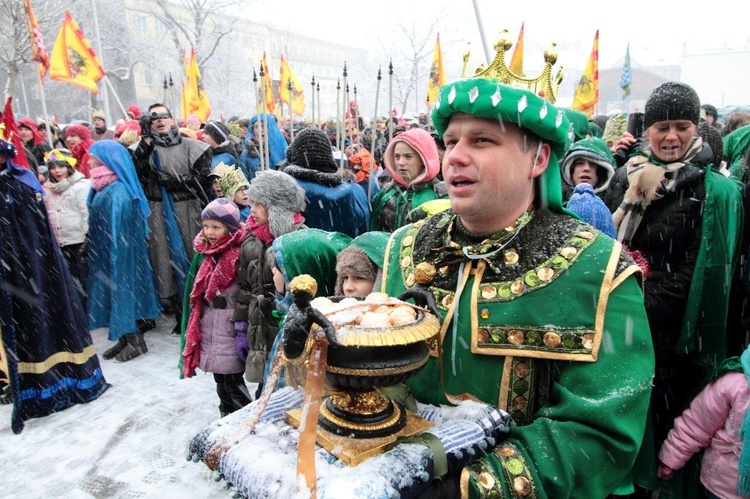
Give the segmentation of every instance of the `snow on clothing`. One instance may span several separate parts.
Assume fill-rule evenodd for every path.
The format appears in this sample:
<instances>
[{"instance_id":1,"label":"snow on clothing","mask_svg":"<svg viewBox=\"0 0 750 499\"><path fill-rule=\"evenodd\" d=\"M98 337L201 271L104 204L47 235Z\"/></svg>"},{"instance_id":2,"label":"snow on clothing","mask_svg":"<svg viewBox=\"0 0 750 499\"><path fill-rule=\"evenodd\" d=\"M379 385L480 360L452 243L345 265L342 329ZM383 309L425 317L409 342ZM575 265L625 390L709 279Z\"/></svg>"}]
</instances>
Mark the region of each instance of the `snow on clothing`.
<instances>
[{"instance_id":1,"label":"snow on clothing","mask_svg":"<svg viewBox=\"0 0 750 499\"><path fill-rule=\"evenodd\" d=\"M283 172L293 177L306 193L306 208L304 212L305 222L308 227L329 231L340 232L354 237L368 231L370 211L367 195L363 188L357 184L345 182L342 175L338 173L327 173L296 165L288 165Z\"/></svg>"},{"instance_id":2,"label":"snow on clothing","mask_svg":"<svg viewBox=\"0 0 750 499\"><path fill-rule=\"evenodd\" d=\"M13 402L11 425L12 433L21 433L26 420L49 415L77 404L95 401L109 386L103 376L86 322L86 315L53 234L42 199L42 189L33 172L13 164L9 158L5 165L0 165L0 281L8 285L0 287L0 318L1 342L6 360ZM19 299L20 296L34 296L34 300Z\"/></svg>"},{"instance_id":3,"label":"snow on clothing","mask_svg":"<svg viewBox=\"0 0 750 499\"><path fill-rule=\"evenodd\" d=\"M410 129L394 138L389 144L384 155L385 168L392 177L392 181L384 186L378 193L373 202L370 229L391 232L408 223L416 221L408 219L408 214L423 203L433 200L447 197L447 190L444 183L436 177L440 170L440 161L434 140L430 134L420 129ZM404 142L417 152L425 168L420 175L410 181L406 181L399 176L393 150L398 142Z\"/></svg>"},{"instance_id":4,"label":"snow on clothing","mask_svg":"<svg viewBox=\"0 0 750 499\"><path fill-rule=\"evenodd\" d=\"M128 334L137 333L136 320L160 318L160 307L147 246L149 207L137 178L131 158L124 146L110 140L102 140L93 144L90 153L117 175L117 180L105 186L99 191L92 189L88 197L89 217L89 229L88 320L90 329L109 327L109 340L115 341Z\"/></svg>"},{"instance_id":5,"label":"snow on clothing","mask_svg":"<svg viewBox=\"0 0 750 499\"><path fill-rule=\"evenodd\" d=\"M201 230L201 212L207 202L206 193L210 187L209 177L211 161L210 147L205 143L186 138L178 137L173 145L148 144L142 139L130 147L138 176L149 203L151 211L148 221L150 230L149 251L154 266L159 294L164 299L184 292L177 286L182 284L193 255L193 240ZM168 222L174 216L179 232L179 237L173 238L168 237ZM170 199L165 202L162 187ZM157 167L157 156L160 168Z\"/></svg>"},{"instance_id":6,"label":"snow on clothing","mask_svg":"<svg viewBox=\"0 0 750 499\"><path fill-rule=\"evenodd\" d=\"M211 167L211 171L220 163L227 165L233 166L238 164L238 159L235 152L234 147L230 142L211 149L212 153Z\"/></svg>"},{"instance_id":7,"label":"snow on clothing","mask_svg":"<svg viewBox=\"0 0 750 499\"><path fill-rule=\"evenodd\" d=\"M634 214L643 216L634 231L617 235L629 248L640 251L648 260L651 274L644 284L645 304L654 345L657 366L652 398L656 444L665 439L672 422L688 404L699 385L707 366L715 365L726 357L726 331L729 285L732 277L739 235L740 193L732 181L713 171L693 165L688 157L673 169L659 161L647 151L640 153L616 172L604 200L612 212L621 207L634 175L646 163L664 169L664 182L669 184L669 189L660 189L662 195ZM627 229L627 220L623 219L620 230ZM695 146L688 154L697 154Z\"/></svg>"},{"instance_id":8,"label":"snow on clothing","mask_svg":"<svg viewBox=\"0 0 750 499\"><path fill-rule=\"evenodd\" d=\"M274 237L262 239L249 230L246 239L242 241L238 272L238 280L240 288L234 315L234 321L246 321L248 325L247 335L249 351L245 367L245 380L258 383L263 381L263 374L270 350L279 330L277 319L272 316L272 312L275 308L275 291L272 270L266 262L266 250L271 246ZM298 219L289 232L308 228Z\"/></svg>"},{"instance_id":9,"label":"snow on clothing","mask_svg":"<svg viewBox=\"0 0 750 499\"><path fill-rule=\"evenodd\" d=\"M246 236L245 225L240 225L239 229L225 236L211 246L201 232L194 240L195 259L199 258L199 254L204 255L194 280L189 300L191 309L185 333L185 344L182 354L183 361L182 374L186 377L193 377L196 368L209 372L224 374L241 373L244 369L244 363L237 355L235 339L236 335L232 321L239 286L237 282L237 269L241 244Z\"/></svg>"},{"instance_id":10,"label":"snow on clothing","mask_svg":"<svg viewBox=\"0 0 750 499\"><path fill-rule=\"evenodd\" d=\"M88 231L88 215L87 200L91 186L90 181L82 174L76 171L66 179L59 182L48 181L44 187L47 192L44 198L51 225L55 233L58 243L61 247L84 242Z\"/></svg>"},{"instance_id":11,"label":"snow on clothing","mask_svg":"<svg viewBox=\"0 0 750 499\"><path fill-rule=\"evenodd\" d=\"M415 266L428 262L438 272L427 286L443 315L442 368L445 385L441 383L440 364L434 356L408 384L419 403L446 404L446 394L465 393L509 411L518 425L498 448L470 464L463 471L473 498L490 476L495 491L512 490L519 479L540 497L605 497L626 479L643 442L654 364L640 284L640 270L621 250L621 245L574 218L542 209L521 216L520 230L509 249L475 261L463 255L462 248L472 256L499 248L513 235L504 230L481 241L470 241L453 211L447 211L394 232L386 252L382 290L394 297L415 284ZM565 296L565 307L549 306ZM591 463L597 463L597 473L590 473ZM462 291L456 289L463 280Z\"/></svg>"},{"instance_id":12,"label":"snow on clothing","mask_svg":"<svg viewBox=\"0 0 750 499\"><path fill-rule=\"evenodd\" d=\"M659 453L659 460L674 470L681 469L694 454L705 448L701 462L700 480L709 491L723 498L744 498L735 491L738 475L739 456L743 449L744 439L740 434L750 401L750 391L747 378L743 372L728 372L709 384L691 403L689 407L674 421L674 427L669 433Z\"/></svg>"}]
</instances>

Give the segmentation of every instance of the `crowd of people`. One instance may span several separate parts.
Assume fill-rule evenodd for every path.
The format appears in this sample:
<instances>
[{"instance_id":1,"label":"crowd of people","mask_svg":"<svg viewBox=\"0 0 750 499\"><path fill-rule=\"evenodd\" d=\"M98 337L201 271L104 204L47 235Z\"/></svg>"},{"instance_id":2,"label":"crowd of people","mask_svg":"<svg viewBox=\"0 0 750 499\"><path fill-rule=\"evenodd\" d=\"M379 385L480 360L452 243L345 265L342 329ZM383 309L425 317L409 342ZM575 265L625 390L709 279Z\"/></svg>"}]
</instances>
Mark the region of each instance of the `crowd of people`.
<instances>
[{"instance_id":1,"label":"crowd of people","mask_svg":"<svg viewBox=\"0 0 750 499\"><path fill-rule=\"evenodd\" d=\"M747 344L750 327L747 210L750 116L731 115L724 120L685 83L664 82L652 92L642 112L593 117L555 106L532 92L473 77L443 86L430 118L406 124L393 116L368 124L351 105L346 124L281 122L271 113L221 121L177 120L164 104L128 108L129 117L109 129L101 112L92 113L92 123L69 124L64 130L23 117L17 121L23 152L0 140L3 241L0 277L28 294L44 287L18 271L20 242L30 238L43 250L34 262L55 268L61 284L51 285L42 303L58 300L92 366L78 377L91 381L79 399L93 400L107 389L87 331L107 326L112 345L101 357L125 363L148 352L147 334L162 313L174 315L180 375L190 378L199 370L214 374L222 418L257 399L283 341L284 316L291 302L289 284L296 275L309 274L317 278L319 296L364 296L379 289L393 296L417 285L432 293L443 322L429 363L408 384L410 400L439 405L469 399L499 407L516 421L508 439L426 487L434 494L472 496L605 497L612 494L644 497L661 487L681 494L699 480L713 498L750 495L750 446L745 446L750 372ZM41 305L5 288L3 302L12 305L2 317L6 401L17 403L18 432L24 419L46 414L30 393L42 385L18 366L42 362L55 348L44 347L22 359L20 341L36 341L23 320ZM23 171L12 159L24 153L31 169ZM43 134L52 133L52 148Z\"/></svg>"}]
</instances>

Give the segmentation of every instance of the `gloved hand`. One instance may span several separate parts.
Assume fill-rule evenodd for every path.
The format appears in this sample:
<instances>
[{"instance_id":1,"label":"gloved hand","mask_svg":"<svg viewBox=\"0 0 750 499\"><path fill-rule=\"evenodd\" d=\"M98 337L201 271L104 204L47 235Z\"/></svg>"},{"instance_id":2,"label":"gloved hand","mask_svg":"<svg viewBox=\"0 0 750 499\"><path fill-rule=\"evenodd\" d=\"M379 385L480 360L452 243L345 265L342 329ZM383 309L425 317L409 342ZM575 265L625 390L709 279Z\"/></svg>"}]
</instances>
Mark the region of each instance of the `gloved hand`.
<instances>
[{"instance_id":1,"label":"gloved hand","mask_svg":"<svg viewBox=\"0 0 750 499\"><path fill-rule=\"evenodd\" d=\"M247 340L248 321L235 321L234 326L236 334L236 348L238 356L241 360L246 361L249 350L249 346Z\"/></svg>"}]
</instances>

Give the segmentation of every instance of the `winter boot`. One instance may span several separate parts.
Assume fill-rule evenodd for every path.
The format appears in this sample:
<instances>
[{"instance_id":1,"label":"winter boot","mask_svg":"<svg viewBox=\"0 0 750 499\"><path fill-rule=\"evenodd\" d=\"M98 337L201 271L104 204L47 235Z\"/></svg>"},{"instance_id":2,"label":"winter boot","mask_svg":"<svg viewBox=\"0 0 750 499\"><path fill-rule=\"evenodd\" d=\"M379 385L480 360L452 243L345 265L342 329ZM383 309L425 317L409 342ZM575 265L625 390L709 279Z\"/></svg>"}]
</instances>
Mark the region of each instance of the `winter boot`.
<instances>
[{"instance_id":1,"label":"winter boot","mask_svg":"<svg viewBox=\"0 0 750 499\"><path fill-rule=\"evenodd\" d=\"M180 295L176 294L169 297L169 301L175 317L176 323L171 333L172 335L179 336L181 335L182 309L182 303Z\"/></svg>"},{"instance_id":2,"label":"winter boot","mask_svg":"<svg viewBox=\"0 0 750 499\"><path fill-rule=\"evenodd\" d=\"M138 333L144 333L149 331L155 328L156 324L154 320L150 319L144 319L136 321Z\"/></svg>"},{"instance_id":3,"label":"winter boot","mask_svg":"<svg viewBox=\"0 0 750 499\"><path fill-rule=\"evenodd\" d=\"M133 333L135 334L129 334L124 336L127 342L126 345L120 353L115 356L115 360L118 362L127 362L147 352L148 350L143 334Z\"/></svg>"},{"instance_id":4,"label":"winter boot","mask_svg":"<svg viewBox=\"0 0 750 499\"><path fill-rule=\"evenodd\" d=\"M123 336L118 339L116 344L104 352L102 355L104 359L109 360L113 358L119 354L123 350L127 344L126 338Z\"/></svg>"}]
</instances>

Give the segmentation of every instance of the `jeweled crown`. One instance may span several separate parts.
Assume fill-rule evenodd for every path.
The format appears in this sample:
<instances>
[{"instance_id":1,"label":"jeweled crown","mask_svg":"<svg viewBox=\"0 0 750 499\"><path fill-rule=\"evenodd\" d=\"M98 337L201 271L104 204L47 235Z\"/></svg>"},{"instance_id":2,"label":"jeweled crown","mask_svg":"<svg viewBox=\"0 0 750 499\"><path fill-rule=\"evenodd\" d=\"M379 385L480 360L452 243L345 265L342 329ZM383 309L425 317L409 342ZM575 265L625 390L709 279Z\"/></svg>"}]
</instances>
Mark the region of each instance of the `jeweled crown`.
<instances>
[{"instance_id":1,"label":"jeweled crown","mask_svg":"<svg viewBox=\"0 0 750 499\"><path fill-rule=\"evenodd\" d=\"M496 79L501 83L514 87L526 89L554 104L557 97L557 92L563 78L562 67L560 67L553 81L552 69L557 60L556 42L551 43L550 47L544 51L544 66L541 73L535 77L528 77L524 75L519 75L510 70L506 62L506 53L512 48L513 44L508 38L508 30L504 28L500 38L494 46L496 53L491 63L485 68L484 64L480 64L473 76L491 79ZM468 63L469 51L464 54L464 62L462 76L466 76L466 67Z\"/></svg>"}]
</instances>

